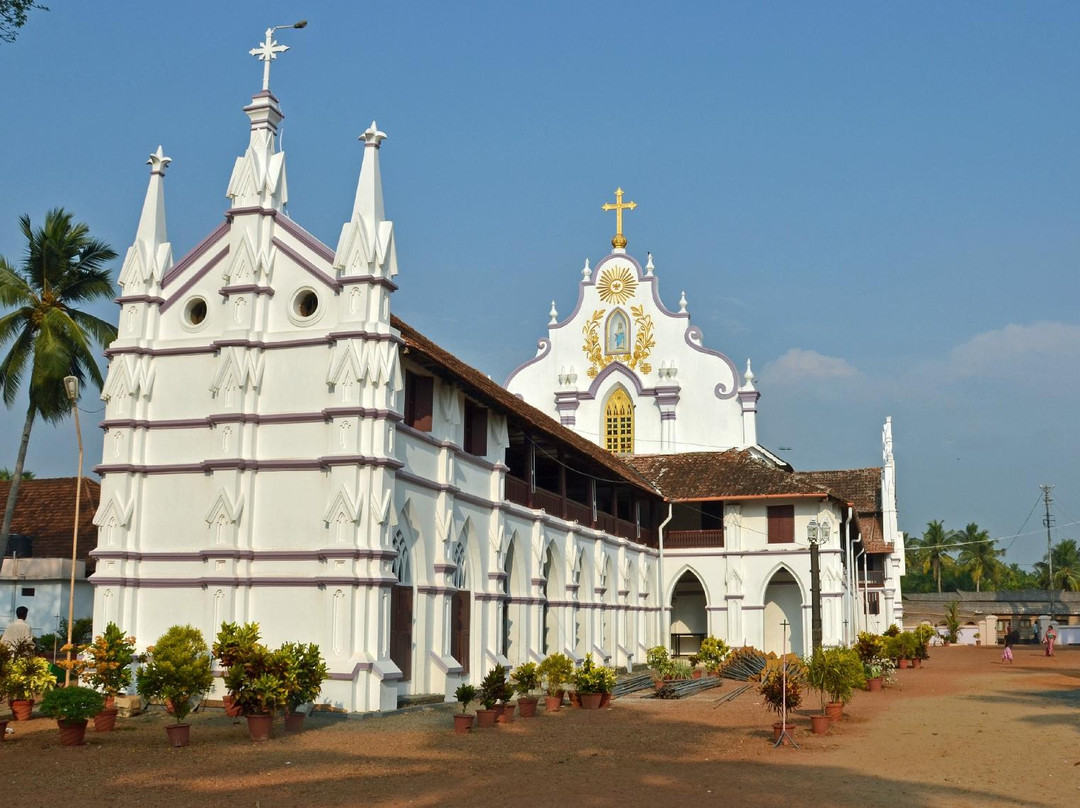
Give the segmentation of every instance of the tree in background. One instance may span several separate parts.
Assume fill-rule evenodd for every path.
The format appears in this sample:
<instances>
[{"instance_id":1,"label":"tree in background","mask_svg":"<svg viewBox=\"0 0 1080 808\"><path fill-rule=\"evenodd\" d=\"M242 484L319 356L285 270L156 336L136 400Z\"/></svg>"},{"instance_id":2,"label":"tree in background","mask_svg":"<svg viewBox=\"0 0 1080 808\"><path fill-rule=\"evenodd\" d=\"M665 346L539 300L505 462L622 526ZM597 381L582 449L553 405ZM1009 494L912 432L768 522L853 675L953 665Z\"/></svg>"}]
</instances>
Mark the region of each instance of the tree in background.
<instances>
[{"instance_id":1,"label":"tree in background","mask_svg":"<svg viewBox=\"0 0 1080 808\"><path fill-rule=\"evenodd\" d=\"M957 559L957 564L972 577L977 592L981 592L981 581L986 580L993 583L997 580L999 569L1002 565L999 559L1005 554L1005 550L997 548L997 541L990 539L988 532L980 529L976 523L970 523L961 531L955 531L949 536L954 544L963 545Z\"/></svg>"},{"instance_id":2,"label":"tree in background","mask_svg":"<svg viewBox=\"0 0 1080 808\"><path fill-rule=\"evenodd\" d=\"M105 242L92 238L85 223L72 223L73 215L59 208L47 212L43 226L35 230L28 215L20 217L20 227L27 246L19 268L13 267L0 255L0 312L0 346L11 345L0 363L0 392L6 405L12 406L27 375L29 402L0 532L0 548L5 546L11 528L32 425L38 416L49 422L58 422L67 415L71 407L63 383L64 376L75 376L83 386L88 378L99 390L103 382L93 351L94 342L103 348L116 338L116 327L75 307L98 300L112 299L115 291L105 264L117 255Z\"/></svg>"},{"instance_id":3,"label":"tree in background","mask_svg":"<svg viewBox=\"0 0 1080 808\"><path fill-rule=\"evenodd\" d=\"M944 529L943 522L939 520L934 520L927 523L927 528L921 539L916 538L912 542L913 548L914 562L924 575L932 572L936 583L938 593L942 592L942 570L950 568L955 563L947 545L949 541L949 536Z\"/></svg>"},{"instance_id":4,"label":"tree in background","mask_svg":"<svg viewBox=\"0 0 1080 808\"><path fill-rule=\"evenodd\" d=\"M13 473L8 468L4 467L0 469L0 481L11 481L13 478ZM21 473L21 480L23 481L35 479L35 473L24 469Z\"/></svg>"},{"instance_id":5,"label":"tree in background","mask_svg":"<svg viewBox=\"0 0 1080 808\"><path fill-rule=\"evenodd\" d=\"M28 17L28 12L33 9L48 10L48 8L32 0L0 0L0 42L14 43L18 30L26 24Z\"/></svg>"},{"instance_id":6,"label":"tree in background","mask_svg":"<svg viewBox=\"0 0 1080 808\"><path fill-rule=\"evenodd\" d=\"M1043 560L1035 564L1036 572L1040 579L1041 588L1062 589L1068 591L1080 591L1080 551L1075 540L1066 539L1053 546L1050 554L1053 564L1053 582L1048 584L1048 575L1049 571L1046 554Z\"/></svg>"}]
</instances>

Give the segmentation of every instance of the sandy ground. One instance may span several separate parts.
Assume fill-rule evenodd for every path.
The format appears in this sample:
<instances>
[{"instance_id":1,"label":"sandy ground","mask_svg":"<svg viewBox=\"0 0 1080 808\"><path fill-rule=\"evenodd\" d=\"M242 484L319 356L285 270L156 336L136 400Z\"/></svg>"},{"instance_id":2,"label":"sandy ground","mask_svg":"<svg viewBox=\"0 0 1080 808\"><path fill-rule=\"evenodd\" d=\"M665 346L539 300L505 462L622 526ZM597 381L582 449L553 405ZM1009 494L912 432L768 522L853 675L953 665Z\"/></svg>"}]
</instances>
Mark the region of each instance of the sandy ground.
<instances>
[{"instance_id":1,"label":"sandy ground","mask_svg":"<svg viewBox=\"0 0 1080 808\"><path fill-rule=\"evenodd\" d=\"M0 745L0 804L23 807L63 804L179 806L300 806L323 805L408 806L721 806L1074 806L1080 802L1080 650L1063 649L1051 660L1032 647L1020 646L1013 667L1001 666L996 648L939 647L923 669L898 671L899 684L880 693L860 693L847 708L847 718L827 736L811 736L807 709L796 718L799 749L771 747L771 718L753 689L722 705L716 699L739 686L735 682L679 702L628 697L597 713L570 709L463 736L452 734L450 712L439 708L363 720L314 717L305 733L256 745L218 709L192 716L192 746L171 750L165 739L166 716L158 711L121 722L112 734L88 733L85 747L59 748L54 722L43 718L11 724L17 732Z\"/></svg>"}]
</instances>

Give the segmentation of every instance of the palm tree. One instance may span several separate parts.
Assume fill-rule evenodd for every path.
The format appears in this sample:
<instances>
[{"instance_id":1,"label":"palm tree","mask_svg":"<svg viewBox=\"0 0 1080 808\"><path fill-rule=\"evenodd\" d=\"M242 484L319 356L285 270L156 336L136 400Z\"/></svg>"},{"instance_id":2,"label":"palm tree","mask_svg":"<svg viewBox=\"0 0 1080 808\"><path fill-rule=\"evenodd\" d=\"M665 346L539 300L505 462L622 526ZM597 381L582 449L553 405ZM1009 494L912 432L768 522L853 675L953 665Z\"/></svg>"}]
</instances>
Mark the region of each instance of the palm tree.
<instances>
[{"instance_id":1,"label":"palm tree","mask_svg":"<svg viewBox=\"0 0 1080 808\"><path fill-rule=\"evenodd\" d=\"M1066 539L1053 546L1050 558L1053 563L1053 581L1050 588L1060 588L1067 591L1080 591L1080 549L1075 540ZM1035 567L1043 582L1047 581L1049 569L1044 555L1044 561L1036 562Z\"/></svg>"},{"instance_id":2,"label":"palm tree","mask_svg":"<svg viewBox=\"0 0 1080 808\"><path fill-rule=\"evenodd\" d=\"M12 473L8 468L4 467L0 469L0 481L10 481L14 478ZM21 472L21 480L23 481L35 479L35 473L31 471L25 470Z\"/></svg>"},{"instance_id":3,"label":"palm tree","mask_svg":"<svg viewBox=\"0 0 1080 808\"><path fill-rule=\"evenodd\" d=\"M1004 555L1005 551L996 547L996 540L991 540L987 531L979 529L977 523L969 523L963 531L954 531L949 537L956 543L965 545L958 556L957 563L962 569L970 574L976 586L976 592L980 591L981 581L985 578L992 582L996 579L1000 563L998 559Z\"/></svg>"},{"instance_id":4,"label":"palm tree","mask_svg":"<svg viewBox=\"0 0 1080 808\"><path fill-rule=\"evenodd\" d=\"M29 402L0 533L0 547L4 546L11 527L32 426L36 416L55 423L67 415L71 405L66 396L63 377L70 375L101 388L102 377L94 356L92 342L104 347L117 337L116 327L74 306L114 297L114 288L104 264L117 257L107 243L91 237L85 223L73 224L73 215L59 208L47 212L43 226L35 230L28 215L20 217L20 227L27 244L22 263L15 269L0 255L0 308L8 312L0 316L0 347L10 343L10 349L0 362L0 390L4 403L11 407L27 374Z\"/></svg>"},{"instance_id":5,"label":"palm tree","mask_svg":"<svg viewBox=\"0 0 1080 808\"><path fill-rule=\"evenodd\" d=\"M934 520L927 523L927 528L921 539L917 538L911 540L915 564L920 568L923 574L933 572L939 594L942 590L941 577L942 570L953 565L954 561L946 545L949 539L941 520Z\"/></svg>"}]
</instances>

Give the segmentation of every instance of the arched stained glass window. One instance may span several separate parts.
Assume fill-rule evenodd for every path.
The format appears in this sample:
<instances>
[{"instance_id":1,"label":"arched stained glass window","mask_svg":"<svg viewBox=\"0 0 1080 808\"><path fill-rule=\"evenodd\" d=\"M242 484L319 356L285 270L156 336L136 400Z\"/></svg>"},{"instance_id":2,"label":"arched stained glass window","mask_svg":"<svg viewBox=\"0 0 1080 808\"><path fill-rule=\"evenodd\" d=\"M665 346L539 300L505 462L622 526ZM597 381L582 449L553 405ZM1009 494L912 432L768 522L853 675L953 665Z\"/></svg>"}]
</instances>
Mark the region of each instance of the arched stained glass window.
<instances>
[{"instance_id":1,"label":"arched stained glass window","mask_svg":"<svg viewBox=\"0 0 1080 808\"><path fill-rule=\"evenodd\" d=\"M634 450L633 428L634 424L633 404L625 390L618 388L608 398L604 416L604 445L606 449L616 454L631 454Z\"/></svg>"}]
</instances>

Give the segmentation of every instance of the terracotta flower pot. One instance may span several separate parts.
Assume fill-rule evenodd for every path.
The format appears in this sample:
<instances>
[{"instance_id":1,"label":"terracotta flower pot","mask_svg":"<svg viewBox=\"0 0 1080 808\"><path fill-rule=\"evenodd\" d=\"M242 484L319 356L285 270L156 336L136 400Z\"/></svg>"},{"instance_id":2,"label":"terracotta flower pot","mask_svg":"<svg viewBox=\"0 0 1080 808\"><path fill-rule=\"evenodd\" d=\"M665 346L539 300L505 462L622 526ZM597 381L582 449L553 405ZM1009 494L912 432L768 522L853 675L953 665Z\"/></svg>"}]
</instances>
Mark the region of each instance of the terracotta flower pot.
<instances>
[{"instance_id":1,"label":"terracotta flower pot","mask_svg":"<svg viewBox=\"0 0 1080 808\"><path fill-rule=\"evenodd\" d=\"M254 715L247 715L247 723L251 740L257 742L264 742L268 740L272 737L273 722L273 715L269 714L256 714Z\"/></svg>"},{"instance_id":2,"label":"terracotta flower pot","mask_svg":"<svg viewBox=\"0 0 1080 808\"><path fill-rule=\"evenodd\" d=\"M571 691L569 694L570 705L574 707L581 707L580 694L575 691Z\"/></svg>"},{"instance_id":3,"label":"terracotta flower pot","mask_svg":"<svg viewBox=\"0 0 1080 808\"><path fill-rule=\"evenodd\" d=\"M495 714L495 719L497 723L501 723L500 718L505 709L506 705L502 703L496 703L492 709Z\"/></svg>"},{"instance_id":4,"label":"terracotta flower pot","mask_svg":"<svg viewBox=\"0 0 1080 808\"><path fill-rule=\"evenodd\" d=\"M113 709L116 705L116 699L115 694L111 694L106 696L105 703L105 710Z\"/></svg>"},{"instance_id":5,"label":"terracotta flower pot","mask_svg":"<svg viewBox=\"0 0 1080 808\"><path fill-rule=\"evenodd\" d=\"M898 668L903 669L907 669L909 666L909 660L906 658L899 658L898 663Z\"/></svg>"},{"instance_id":6,"label":"terracotta flower pot","mask_svg":"<svg viewBox=\"0 0 1080 808\"><path fill-rule=\"evenodd\" d=\"M85 735L88 722L86 719L76 721L63 719L58 719L57 723L60 733L60 744L63 746L76 746L84 744L85 740Z\"/></svg>"},{"instance_id":7,"label":"terracotta flower pot","mask_svg":"<svg viewBox=\"0 0 1080 808\"><path fill-rule=\"evenodd\" d=\"M511 703L505 703L500 706L504 709L497 715L497 723L511 723L515 721L515 705Z\"/></svg>"},{"instance_id":8,"label":"terracotta flower pot","mask_svg":"<svg viewBox=\"0 0 1080 808\"><path fill-rule=\"evenodd\" d=\"M108 732L114 730L117 718L118 709L114 707L105 709L94 717L95 732Z\"/></svg>"},{"instance_id":9,"label":"terracotta flower pot","mask_svg":"<svg viewBox=\"0 0 1080 808\"><path fill-rule=\"evenodd\" d=\"M562 696L549 696L545 696L545 710L548 712L557 712L561 709L562 703Z\"/></svg>"},{"instance_id":10,"label":"terracotta flower pot","mask_svg":"<svg viewBox=\"0 0 1080 808\"><path fill-rule=\"evenodd\" d=\"M535 717L538 703L538 698L528 697L523 697L518 700L519 713L521 718L531 718Z\"/></svg>"},{"instance_id":11,"label":"terracotta flower pot","mask_svg":"<svg viewBox=\"0 0 1080 808\"><path fill-rule=\"evenodd\" d=\"M868 687L869 692L878 692L882 690L883 686L883 677L875 677L867 679Z\"/></svg>"},{"instance_id":12,"label":"terracotta flower pot","mask_svg":"<svg viewBox=\"0 0 1080 808\"><path fill-rule=\"evenodd\" d=\"M773 725L773 742L779 741L784 729L784 725L780 722L775 722ZM787 736L793 737L795 733L795 725L788 721L786 728ZM788 737L785 737L782 745L789 745L790 742Z\"/></svg>"},{"instance_id":13,"label":"terracotta flower pot","mask_svg":"<svg viewBox=\"0 0 1080 808\"><path fill-rule=\"evenodd\" d=\"M479 709L476 713L476 724L478 728L491 728L495 726L496 720L496 714L495 710Z\"/></svg>"},{"instance_id":14,"label":"terracotta flower pot","mask_svg":"<svg viewBox=\"0 0 1080 808\"><path fill-rule=\"evenodd\" d=\"M580 698L581 708L589 710L596 710L600 708L603 693L581 693Z\"/></svg>"},{"instance_id":15,"label":"terracotta flower pot","mask_svg":"<svg viewBox=\"0 0 1080 808\"><path fill-rule=\"evenodd\" d=\"M240 717L242 714L242 708L236 704L233 696L228 694L227 694L222 697L222 705L227 717L234 718Z\"/></svg>"},{"instance_id":16,"label":"terracotta flower pot","mask_svg":"<svg viewBox=\"0 0 1080 808\"><path fill-rule=\"evenodd\" d=\"M466 734L470 732L473 725L474 716L470 715L466 715L458 713L454 715L454 732L457 734Z\"/></svg>"},{"instance_id":17,"label":"terracotta flower pot","mask_svg":"<svg viewBox=\"0 0 1080 808\"><path fill-rule=\"evenodd\" d=\"M10 707L16 720L30 720L34 703L34 699L16 699L9 702Z\"/></svg>"},{"instance_id":18,"label":"terracotta flower pot","mask_svg":"<svg viewBox=\"0 0 1080 808\"><path fill-rule=\"evenodd\" d=\"M701 679L704 672L700 669L695 668L692 673L693 679Z\"/></svg>"},{"instance_id":19,"label":"terracotta flower pot","mask_svg":"<svg viewBox=\"0 0 1080 808\"><path fill-rule=\"evenodd\" d=\"M825 713L831 720L838 721L842 720L843 716L843 708L844 706L842 702L830 702L826 704Z\"/></svg>"},{"instance_id":20,"label":"terracotta flower pot","mask_svg":"<svg viewBox=\"0 0 1080 808\"><path fill-rule=\"evenodd\" d=\"M912 659L912 667L917 668L922 668L922 659L917 657Z\"/></svg>"},{"instance_id":21,"label":"terracotta flower pot","mask_svg":"<svg viewBox=\"0 0 1080 808\"><path fill-rule=\"evenodd\" d=\"M612 695L609 691L601 694L600 708L603 709L607 708L610 704L612 699Z\"/></svg>"},{"instance_id":22,"label":"terracotta flower pot","mask_svg":"<svg viewBox=\"0 0 1080 808\"><path fill-rule=\"evenodd\" d=\"M174 723L166 726L165 730L171 746L175 748L185 747L189 744L190 736L190 724L182 724Z\"/></svg>"},{"instance_id":23,"label":"terracotta flower pot","mask_svg":"<svg viewBox=\"0 0 1080 808\"><path fill-rule=\"evenodd\" d=\"M811 715L812 733L815 734L825 734L828 732L832 719L827 715Z\"/></svg>"},{"instance_id":24,"label":"terracotta flower pot","mask_svg":"<svg viewBox=\"0 0 1080 808\"><path fill-rule=\"evenodd\" d=\"M294 712L287 712L284 717L284 728L286 732L297 733L302 732L306 716L304 713Z\"/></svg>"}]
</instances>

